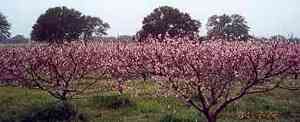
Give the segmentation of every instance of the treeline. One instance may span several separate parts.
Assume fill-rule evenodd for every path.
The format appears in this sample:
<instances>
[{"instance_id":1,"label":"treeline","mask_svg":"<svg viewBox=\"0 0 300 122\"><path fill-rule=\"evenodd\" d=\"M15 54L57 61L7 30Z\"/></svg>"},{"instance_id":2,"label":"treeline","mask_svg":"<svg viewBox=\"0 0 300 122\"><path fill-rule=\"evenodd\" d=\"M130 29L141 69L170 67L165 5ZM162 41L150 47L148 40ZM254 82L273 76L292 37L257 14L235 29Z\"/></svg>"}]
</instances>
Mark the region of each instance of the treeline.
<instances>
[{"instance_id":1,"label":"treeline","mask_svg":"<svg viewBox=\"0 0 300 122\"><path fill-rule=\"evenodd\" d=\"M42 14L38 18L32 28L31 36L31 40L41 42L50 42L61 43L65 41L84 40L101 40L105 39L118 40L118 39L125 40L133 40L142 41L149 37L163 40L166 38L179 38L186 37L190 39L203 41L206 40L216 39L237 40L246 40L250 39L265 40L269 39L276 40L286 40L295 42L299 42L300 39L292 35L287 38L281 35L276 35L269 38L259 38L249 34L251 27L249 27L245 17L237 14L227 15L229 14L217 15L212 15L208 20L207 25L206 23L207 32L206 36L199 36L199 30L203 25L200 21L191 17L188 13L180 11L179 9L168 6L162 6L155 9L150 14L146 16L142 22L142 28L134 35L129 36L125 35L118 37L103 37L103 35L107 35L107 31L110 27L109 23L105 22L101 18L85 15L79 11L68 7L63 6L61 7L56 7L50 8ZM0 12L0 38L1 42L27 42L30 40L21 35L16 36L11 38L10 29L11 25L3 14Z\"/></svg>"}]
</instances>

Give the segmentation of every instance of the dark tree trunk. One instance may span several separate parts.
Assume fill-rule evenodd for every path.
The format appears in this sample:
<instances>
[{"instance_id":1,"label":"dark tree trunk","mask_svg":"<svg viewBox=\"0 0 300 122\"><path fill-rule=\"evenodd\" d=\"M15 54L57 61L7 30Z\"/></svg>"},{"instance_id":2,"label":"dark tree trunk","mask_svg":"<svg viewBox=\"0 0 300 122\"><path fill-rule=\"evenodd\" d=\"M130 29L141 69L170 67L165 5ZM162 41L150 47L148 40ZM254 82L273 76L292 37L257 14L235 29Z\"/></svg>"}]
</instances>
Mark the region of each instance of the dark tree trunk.
<instances>
[{"instance_id":1,"label":"dark tree trunk","mask_svg":"<svg viewBox=\"0 0 300 122\"><path fill-rule=\"evenodd\" d=\"M143 80L144 81L148 80L147 79L147 75L146 74L142 74Z\"/></svg>"},{"instance_id":2,"label":"dark tree trunk","mask_svg":"<svg viewBox=\"0 0 300 122\"><path fill-rule=\"evenodd\" d=\"M217 120L217 116L214 114L209 113L205 113L206 119L207 117L207 122L216 122Z\"/></svg>"},{"instance_id":3,"label":"dark tree trunk","mask_svg":"<svg viewBox=\"0 0 300 122\"><path fill-rule=\"evenodd\" d=\"M208 122L216 122L217 120L215 116L211 117L213 116L207 118L208 120Z\"/></svg>"},{"instance_id":4,"label":"dark tree trunk","mask_svg":"<svg viewBox=\"0 0 300 122\"><path fill-rule=\"evenodd\" d=\"M124 94L123 93L124 88L123 90L124 80L120 79L119 80L118 78L117 83L118 81L117 88L120 94Z\"/></svg>"},{"instance_id":5,"label":"dark tree trunk","mask_svg":"<svg viewBox=\"0 0 300 122\"><path fill-rule=\"evenodd\" d=\"M298 79L298 74L295 74L294 77L294 79Z\"/></svg>"}]
</instances>

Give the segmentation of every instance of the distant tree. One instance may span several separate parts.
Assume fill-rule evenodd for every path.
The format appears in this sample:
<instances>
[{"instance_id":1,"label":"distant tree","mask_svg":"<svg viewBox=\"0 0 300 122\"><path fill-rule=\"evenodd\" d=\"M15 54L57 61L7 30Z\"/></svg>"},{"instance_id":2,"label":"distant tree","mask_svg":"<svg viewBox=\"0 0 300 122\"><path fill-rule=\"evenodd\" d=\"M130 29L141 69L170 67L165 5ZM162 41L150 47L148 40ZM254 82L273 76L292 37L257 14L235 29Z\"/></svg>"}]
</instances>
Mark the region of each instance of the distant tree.
<instances>
[{"instance_id":1,"label":"distant tree","mask_svg":"<svg viewBox=\"0 0 300 122\"><path fill-rule=\"evenodd\" d=\"M285 41L293 43L299 43L300 42L300 38L295 36L292 34L291 34L286 37L282 35L278 34L279 35L274 35L270 37L270 40L275 41Z\"/></svg>"},{"instance_id":2,"label":"distant tree","mask_svg":"<svg viewBox=\"0 0 300 122\"><path fill-rule=\"evenodd\" d=\"M271 36L270 39L276 41L284 41L288 39L284 36L279 34L277 35Z\"/></svg>"},{"instance_id":3,"label":"distant tree","mask_svg":"<svg viewBox=\"0 0 300 122\"><path fill-rule=\"evenodd\" d=\"M128 35L121 35L117 37L119 38L117 39L127 41L132 41L134 38L134 36Z\"/></svg>"},{"instance_id":4,"label":"distant tree","mask_svg":"<svg viewBox=\"0 0 300 122\"><path fill-rule=\"evenodd\" d=\"M69 40L73 40L78 39L81 34L82 30L84 26L83 25L84 22L82 17L81 12L77 11L73 9L70 9L66 7L55 7L47 10L46 13L41 15L38 19L36 23L33 27L33 29L31 35L32 40L39 41L50 41L48 42L56 41L64 39Z\"/></svg>"},{"instance_id":5,"label":"distant tree","mask_svg":"<svg viewBox=\"0 0 300 122\"><path fill-rule=\"evenodd\" d=\"M9 31L10 27L10 25L7 20L5 16L0 12L0 41L5 40L9 38L11 34Z\"/></svg>"},{"instance_id":6,"label":"distant tree","mask_svg":"<svg viewBox=\"0 0 300 122\"><path fill-rule=\"evenodd\" d=\"M224 14L220 16L219 15L215 15L211 16L208 20L207 27L207 31L208 29L207 35L211 38L213 37L229 39L242 40L247 40L249 36L249 32L248 34L250 28L247 24L247 22L243 16L237 14L229 15Z\"/></svg>"},{"instance_id":7,"label":"distant tree","mask_svg":"<svg viewBox=\"0 0 300 122\"><path fill-rule=\"evenodd\" d=\"M188 36L192 36L198 33L200 31L198 30L201 26L201 24L198 20L192 19L188 13L184 13L175 8L167 6L163 6L158 8L157 8L149 15L145 17L142 23L143 23L142 30L140 30L137 34L139 39L145 38L150 35L154 37L155 38L165 38L166 35L169 35L171 37L175 37L179 36L180 37L190 35Z\"/></svg>"},{"instance_id":8,"label":"distant tree","mask_svg":"<svg viewBox=\"0 0 300 122\"><path fill-rule=\"evenodd\" d=\"M62 6L64 7L58 7L50 8L43 14L39 17L36 23L33 27L33 29L31 35L32 40L39 41L58 42L60 43L64 41L62 40L70 41L77 40L81 37L83 36L83 38L88 38L94 35L98 35L105 34L106 29L110 26L106 23L105 23L100 19L96 17L85 16L80 12L76 10L67 8L68 7Z\"/></svg>"},{"instance_id":9,"label":"distant tree","mask_svg":"<svg viewBox=\"0 0 300 122\"><path fill-rule=\"evenodd\" d=\"M106 30L110 28L110 25L108 23L104 22L99 18L98 17L84 16L83 19L84 17L85 24L83 30L83 39L91 39L93 37L100 37L104 35L107 35Z\"/></svg>"},{"instance_id":10,"label":"distant tree","mask_svg":"<svg viewBox=\"0 0 300 122\"><path fill-rule=\"evenodd\" d=\"M28 43L29 41L29 39L24 37L25 36L19 34L13 37L8 40L9 43Z\"/></svg>"},{"instance_id":11,"label":"distant tree","mask_svg":"<svg viewBox=\"0 0 300 122\"><path fill-rule=\"evenodd\" d=\"M300 43L300 38L295 36L292 34L291 34L288 39L289 42L298 43Z\"/></svg>"}]
</instances>

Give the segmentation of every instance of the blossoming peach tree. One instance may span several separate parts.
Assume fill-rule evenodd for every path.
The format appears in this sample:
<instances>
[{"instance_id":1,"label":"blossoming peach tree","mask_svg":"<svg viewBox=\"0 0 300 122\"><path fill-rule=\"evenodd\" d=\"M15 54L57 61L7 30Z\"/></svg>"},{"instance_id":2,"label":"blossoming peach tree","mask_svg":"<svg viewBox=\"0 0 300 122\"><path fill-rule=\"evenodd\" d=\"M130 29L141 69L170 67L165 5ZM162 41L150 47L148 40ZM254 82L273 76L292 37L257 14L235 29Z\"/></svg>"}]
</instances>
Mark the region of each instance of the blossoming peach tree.
<instances>
[{"instance_id":1,"label":"blossoming peach tree","mask_svg":"<svg viewBox=\"0 0 300 122\"><path fill-rule=\"evenodd\" d=\"M105 57L105 48L101 47L101 45L96 46L90 45L88 47L82 44L68 44L66 45L62 45L40 46L25 48L21 48L1 49L0 63L1 67L0 81L5 81L13 85L38 88L42 90L46 91L51 95L58 99L63 101L71 99L76 96L83 92L92 86L96 83L107 77L105 74L106 70L105 61L103 57Z\"/></svg>"},{"instance_id":2,"label":"blossoming peach tree","mask_svg":"<svg viewBox=\"0 0 300 122\"><path fill-rule=\"evenodd\" d=\"M277 88L296 88L296 82L288 83L284 80L290 78L292 74L299 73L300 54L298 53L300 49L299 45L283 43L277 43L273 42L269 43L251 42L209 42L200 44L191 42L174 42L167 44L153 44L149 46L148 51L152 51L150 55L151 59L155 63L153 76L156 77L163 94L169 96L175 96L185 102L190 104L200 112L204 114L209 122L215 122L219 113L227 106L231 103L238 100L247 95L251 94L267 92Z\"/></svg>"}]
</instances>

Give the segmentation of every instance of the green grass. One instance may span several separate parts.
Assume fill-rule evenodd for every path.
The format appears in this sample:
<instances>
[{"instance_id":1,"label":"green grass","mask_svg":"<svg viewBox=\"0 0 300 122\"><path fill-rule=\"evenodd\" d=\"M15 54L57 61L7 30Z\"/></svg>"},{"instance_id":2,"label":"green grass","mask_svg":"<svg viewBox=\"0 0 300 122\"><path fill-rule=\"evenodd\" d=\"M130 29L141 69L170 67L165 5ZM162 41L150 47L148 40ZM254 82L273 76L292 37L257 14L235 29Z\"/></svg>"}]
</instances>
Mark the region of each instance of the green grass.
<instances>
[{"instance_id":1,"label":"green grass","mask_svg":"<svg viewBox=\"0 0 300 122\"><path fill-rule=\"evenodd\" d=\"M90 95L82 99L76 99L71 102L79 112L81 112L75 115L85 121L100 122L197 122L206 121L202 114L199 118L199 113L194 109L183 104L174 98L166 97L157 97L152 95L155 91L155 86L148 82L143 82L133 81L128 84L132 86L137 86L137 88L129 88L123 96L113 92L101 93ZM249 122L264 121L293 122L300 121L300 92L290 92L283 90L276 90L276 91L260 95L250 96L245 97L239 101L227 107L226 109L219 117L219 122ZM13 87L0 87L0 122L18 122L32 116L37 115L46 110L52 110L46 114L52 114L59 113L59 111L50 109L56 106L56 99L55 99L46 93L39 90ZM247 116L247 114L256 114L259 112L265 112L262 114L279 113L275 119L259 119L252 115L248 118L241 119L241 116Z\"/></svg>"},{"instance_id":2,"label":"green grass","mask_svg":"<svg viewBox=\"0 0 300 122\"><path fill-rule=\"evenodd\" d=\"M0 121L8 121L17 120L23 117L28 112L33 111L36 109L46 106L52 102L56 101L51 97L45 93L38 90L30 90L21 88L5 87L1 87L0 90Z\"/></svg>"}]
</instances>

